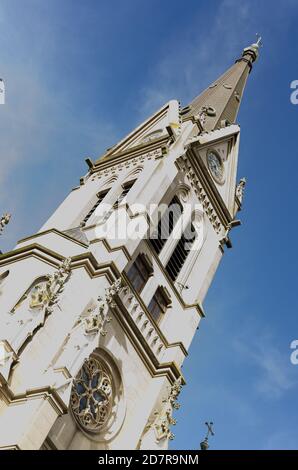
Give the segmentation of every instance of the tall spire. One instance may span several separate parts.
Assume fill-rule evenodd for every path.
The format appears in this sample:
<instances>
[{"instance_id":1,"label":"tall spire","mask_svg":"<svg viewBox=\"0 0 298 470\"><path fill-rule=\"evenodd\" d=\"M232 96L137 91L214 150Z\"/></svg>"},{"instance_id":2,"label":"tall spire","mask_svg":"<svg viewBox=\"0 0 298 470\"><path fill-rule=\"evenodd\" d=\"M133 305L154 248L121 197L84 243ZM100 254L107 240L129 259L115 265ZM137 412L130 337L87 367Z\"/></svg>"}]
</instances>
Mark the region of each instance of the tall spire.
<instances>
[{"instance_id":1,"label":"tall spire","mask_svg":"<svg viewBox=\"0 0 298 470\"><path fill-rule=\"evenodd\" d=\"M239 109L247 78L252 68L252 64L256 61L259 55L259 49L261 45L261 37L258 37L257 41L243 50L242 55L235 63L232 67L231 67L188 105L182 112L183 116L183 120L190 119L194 117L199 119L204 130L208 132L221 127L235 122Z\"/></svg>"}]
</instances>

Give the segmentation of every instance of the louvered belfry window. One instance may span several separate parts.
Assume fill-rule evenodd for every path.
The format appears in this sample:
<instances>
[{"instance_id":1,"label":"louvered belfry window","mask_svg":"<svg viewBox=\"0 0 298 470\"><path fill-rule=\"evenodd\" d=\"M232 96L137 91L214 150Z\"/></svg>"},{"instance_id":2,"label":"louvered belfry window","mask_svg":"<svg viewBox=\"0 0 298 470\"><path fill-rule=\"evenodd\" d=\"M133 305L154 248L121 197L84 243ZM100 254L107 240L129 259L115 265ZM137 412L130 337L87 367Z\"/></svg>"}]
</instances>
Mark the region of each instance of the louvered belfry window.
<instances>
[{"instance_id":1,"label":"louvered belfry window","mask_svg":"<svg viewBox=\"0 0 298 470\"><path fill-rule=\"evenodd\" d=\"M166 266L166 270L172 280L175 281L177 278L196 239L197 233L192 223L190 222L183 233L174 250Z\"/></svg>"},{"instance_id":2,"label":"louvered belfry window","mask_svg":"<svg viewBox=\"0 0 298 470\"><path fill-rule=\"evenodd\" d=\"M174 196L165 212L159 220L157 229L153 233L150 238L150 242L156 253L159 254L174 228L183 211L183 207L177 196Z\"/></svg>"},{"instance_id":3,"label":"louvered belfry window","mask_svg":"<svg viewBox=\"0 0 298 470\"><path fill-rule=\"evenodd\" d=\"M81 226L85 226L87 222L100 204L103 200L105 196L106 196L110 189L110 188L100 192L97 196L98 198L95 204L94 205L86 215L83 220L81 224Z\"/></svg>"},{"instance_id":4,"label":"louvered belfry window","mask_svg":"<svg viewBox=\"0 0 298 470\"><path fill-rule=\"evenodd\" d=\"M122 188L123 188L121 193L118 197L113 206L114 209L117 208L122 201L127 195L130 190L135 182L135 180L128 182L123 185Z\"/></svg>"}]
</instances>

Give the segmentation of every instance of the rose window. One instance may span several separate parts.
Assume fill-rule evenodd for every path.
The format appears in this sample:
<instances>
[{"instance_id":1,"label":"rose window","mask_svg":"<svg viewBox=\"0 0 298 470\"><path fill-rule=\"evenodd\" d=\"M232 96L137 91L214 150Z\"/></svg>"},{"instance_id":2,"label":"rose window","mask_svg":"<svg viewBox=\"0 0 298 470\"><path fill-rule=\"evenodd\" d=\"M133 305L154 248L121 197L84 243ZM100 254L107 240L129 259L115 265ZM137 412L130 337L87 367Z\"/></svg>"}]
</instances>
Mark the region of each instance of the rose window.
<instances>
[{"instance_id":1,"label":"rose window","mask_svg":"<svg viewBox=\"0 0 298 470\"><path fill-rule=\"evenodd\" d=\"M91 357L83 365L74 381L71 394L71 407L75 418L79 424L83 426L87 430L93 432L99 431L107 422L110 416L113 403L113 391L112 378L108 371L98 359Z\"/></svg>"}]
</instances>

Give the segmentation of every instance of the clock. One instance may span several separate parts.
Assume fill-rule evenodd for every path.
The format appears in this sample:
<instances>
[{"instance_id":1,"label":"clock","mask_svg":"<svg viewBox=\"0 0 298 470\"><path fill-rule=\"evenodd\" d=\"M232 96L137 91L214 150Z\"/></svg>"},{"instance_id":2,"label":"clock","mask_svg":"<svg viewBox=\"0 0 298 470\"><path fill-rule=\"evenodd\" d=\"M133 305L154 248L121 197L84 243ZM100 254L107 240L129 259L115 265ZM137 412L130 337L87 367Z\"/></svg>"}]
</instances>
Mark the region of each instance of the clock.
<instances>
[{"instance_id":1,"label":"clock","mask_svg":"<svg viewBox=\"0 0 298 470\"><path fill-rule=\"evenodd\" d=\"M222 184L224 183L224 166L221 158L218 153L214 150L210 150L207 154L207 162L208 168L212 176L217 183Z\"/></svg>"}]
</instances>

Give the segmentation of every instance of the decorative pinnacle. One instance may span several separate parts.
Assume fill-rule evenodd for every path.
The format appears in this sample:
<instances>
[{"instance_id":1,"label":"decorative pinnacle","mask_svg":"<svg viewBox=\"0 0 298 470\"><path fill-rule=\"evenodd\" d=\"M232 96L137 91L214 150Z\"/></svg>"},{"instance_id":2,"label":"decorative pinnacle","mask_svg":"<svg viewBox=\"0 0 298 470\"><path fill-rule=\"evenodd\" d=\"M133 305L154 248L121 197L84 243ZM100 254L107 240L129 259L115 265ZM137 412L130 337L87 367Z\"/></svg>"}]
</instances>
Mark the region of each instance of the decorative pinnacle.
<instances>
[{"instance_id":1,"label":"decorative pinnacle","mask_svg":"<svg viewBox=\"0 0 298 470\"><path fill-rule=\"evenodd\" d=\"M257 60L259 55L259 51L260 47L263 47L262 38L258 33L256 33L257 41L248 47L243 50L243 54L242 55L243 57L246 56L246 59L248 55L250 58L251 63L256 61Z\"/></svg>"},{"instance_id":2,"label":"decorative pinnacle","mask_svg":"<svg viewBox=\"0 0 298 470\"><path fill-rule=\"evenodd\" d=\"M207 427L207 433L204 440L200 443L200 446L201 450L208 450L209 446L209 442L208 441L209 435L214 436L214 432L212 428L213 424L213 422L205 422L205 424Z\"/></svg>"},{"instance_id":3,"label":"decorative pinnacle","mask_svg":"<svg viewBox=\"0 0 298 470\"><path fill-rule=\"evenodd\" d=\"M11 216L11 214L7 213L5 213L0 219L0 234L1 234L6 224L7 225L9 223Z\"/></svg>"}]
</instances>

